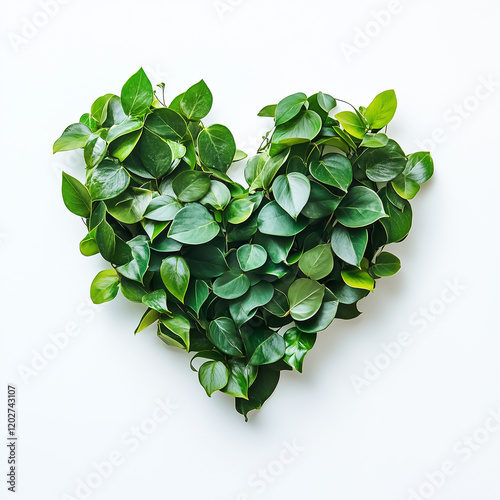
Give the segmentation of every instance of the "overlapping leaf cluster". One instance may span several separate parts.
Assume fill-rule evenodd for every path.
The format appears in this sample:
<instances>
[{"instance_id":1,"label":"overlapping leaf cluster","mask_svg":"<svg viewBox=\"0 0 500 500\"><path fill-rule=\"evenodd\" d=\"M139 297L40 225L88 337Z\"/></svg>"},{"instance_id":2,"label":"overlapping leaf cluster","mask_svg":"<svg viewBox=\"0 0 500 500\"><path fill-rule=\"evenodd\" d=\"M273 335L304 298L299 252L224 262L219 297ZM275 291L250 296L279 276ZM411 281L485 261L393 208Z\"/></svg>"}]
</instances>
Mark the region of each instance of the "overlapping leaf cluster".
<instances>
[{"instance_id":1,"label":"overlapping leaf cluster","mask_svg":"<svg viewBox=\"0 0 500 500\"><path fill-rule=\"evenodd\" d=\"M405 155L399 145L382 131L394 116L397 101L393 90L380 93L368 107L335 113L338 101L326 94L294 94L258 113L275 119L275 127L267 134L257 155L248 159L244 171L248 188L234 182L226 173L231 164L247 156L236 148L232 133L221 124L205 126L201 121L212 108L212 94L202 80L174 99L168 107L159 100L142 68L126 82L119 97L110 93L94 101L90 112L68 127L54 145L54 152L82 148L87 167L85 185L64 172L62 187L63 199L69 210L85 219L88 233L79 245L83 255L101 254L113 267L98 274L91 285L91 298L98 304L113 299L120 289L125 297L148 307L135 332L157 322L158 335L166 344L192 352L203 361L197 374L208 395L218 390L236 398L236 409L245 416L250 410L260 408L277 386L281 370L294 369L301 371L305 354L314 346L317 334L329 326L334 318L349 319L358 316L357 302L373 290L377 279L395 274L401 266L397 257L383 250L385 245L406 238L412 224L410 201L433 172L433 161L427 152Z\"/></svg>"}]
</instances>

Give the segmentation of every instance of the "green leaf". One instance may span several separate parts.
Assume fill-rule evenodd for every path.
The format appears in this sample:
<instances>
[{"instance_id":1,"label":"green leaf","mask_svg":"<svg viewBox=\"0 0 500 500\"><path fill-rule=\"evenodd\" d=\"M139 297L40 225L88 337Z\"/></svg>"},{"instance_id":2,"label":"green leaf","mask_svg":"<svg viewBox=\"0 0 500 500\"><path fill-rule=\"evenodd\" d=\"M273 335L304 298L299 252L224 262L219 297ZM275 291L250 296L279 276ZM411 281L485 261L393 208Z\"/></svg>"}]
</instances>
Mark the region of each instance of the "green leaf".
<instances>
[{"instance_id":1,"label":"green leaf","mask_svg":"<svg viewBox=\"0 0 500 500\"><path fill-rule=\"evenodd\" d=\"M323 278L330 274L334 266L334 262L332 252L329 244L322 244L324 245L319 245L304 253L300 258L298 265L302 272L308 277L313 280L318 280Z\"/></svg>"},{"instance_id":2,"label":"green leaf","mask_svg":"<svg viewBox=\"0 0 500 500\"><path fill-rule=\"evenodd\" d=\"M206 301L209 296L210 292L208 285L203 281L198 279L191 282L188 288L187 293L185 297L185 303L198 315L201 308Z\"/></svg>"},{"instance_id":3,"label":"green leaf","mask_svg":"<svg viewBox=\"0 0 500 500\"><path fill-rule=\"evenodd\" d=\"M158 312L154 310L150 309L148 309L144 314L139 323L134 333L136 334L145 329L154 323L158 320L160 316Z\"/></svg>"},{"instance_id":4,"label":"green leaf","mask_svg":"<svg viewBox=\"0 0 500 500\"><path fill-rule=\"evenodd\" d=\"M285 146L290 146L310 141L318 135L322 126L322 121L319 115L313 111L307 110L305 111L301 111L292 119L281 125L277 126L273 134L272 143Z\"/></svg>"},{"instance_id":5,"label":"green leaf","mask_svg":"<svg viewBox=\"0 0 500 500\"><path fill-rule=\"evenodd\" d=\"M91 256L99 253L99 249L95 239L96 229L91 230L81 241L79 247L82 255L87 256Z\"/></svg>"},{"instance_id":6,"label":"green leaf","mask_svg":"<svg viewBox=\"0 0 500 500\"><path fill-rule=\"evenodd\" d=\"M314 316L307 320L303 321L296 321L296 325L302 332L311 333L324 331L332 322L336 315L339 305L339 301L327 288L325 291L325 296L322 304L318 312Z\"/></svg>"},{"instance_id":7,"label":"green leaf","mask_svg":"<svg viewBox=\"0 0 500 500\"><path fill-rule=\"evenodd\" d=\"M96 121L98 126L101 126L106 120L108 112L108 107L111 100L115 96L112 94L107 94L102 96L95 100L91 107L91 111L90 116Z\"/></svg>"},{"instance_id":8,"label":"green leaf","mask_svg":"<svg viewBox=\"0 0 500 500\"><path fill-rule=\"evenodd\" d=\"M160 270L162 280L168 291L182 303L184 303L184 298L188 288L190 277L190 269L184 257L171 255L163 259Z\"/></svg>"},{"instance_id":9,"label":"green leaf","mask_svg":"<svg viewBox=\"0 0 500 500\"><path fill-rule=\"evenodd\" d=\"M253 243L261 245L266 251L273 263L277 264L284 261L287 257L294 241L294 237L272 237L268 235L265 235L259 232L254 238Z\"/></svg>"},{"instance_id":10,"label":"green leaf","mask_svg":"<svg viewBox=\"0 0 500 500\"><path fill-rule=\"evenodd\" d=\"M430 153L426 152L418 152L409 155L407 163L402 174L407 178L421 184L425 182L433 175L434 169L434 165Z\"/></svg>"},{"instance_id":11,"label":"green leaf","mask_svg":"<svg viewBox=\"0 0 500 500\"><path fill-rule=\"evenodd\" d=\"M285 343L282 337L271 330L265 329L242 329L242 335L248 359L248 364L253 365L264 365L273 363L282 358L285 352Z\"/></svg>"},{"instance_id":12,"label":"green leaf","mask_svg":"<svg viewBox=\"0 0 500 500\"><path fill-rule=\"evenodd\" d=\"M155 109L152 113L148 115L145 124L146 129L165 140L178 141L183 139L187 131L187 126L185 120L175 111L164 107Z\"/></svg>"},{"instance_id":13,"label":"green leaf","mask_svg":"<svg viewBox=\"0 0 500 500\"><path fill-rule=\"evenodd\" d=\"M168 172L172 164L174 158L174 154L168 142L145 128L138 145L141 159L146 169L156 178L161 178Z\"/></svg>"},{"instance_id":14,"label":"green leaf","mask_svg":"<svg viewBox=\"0 0 500 500\"><path fill-rule=\"evenodd\" d=\"M290 149L286 149L278 154L267 159L264 164L261 172L259 177L251 184L250 191L251 191L256 187L262 187L267 190L271 185L274 178L279 170L287 160L289 155Z\"/></svg>"},{"instance_id":15,"label":"green leaf","mask_svg":"<svg viewBox=\"0 0 500 500\"><path fill-rule=\"evenodd\" d=\"M215 209L221 211L225 209L231 200L231 194L229 190L226 185L219 181L212 180L210 183L210 187L207 193L199 202L204 205L209 205Z\"/></svg>"},{"instance_id":16,"label":"green leaf","mask_svg":"<svg viewBox=\"0 0 500 500\"><path fill-rule=\"evenodd\" d=\"M261 281L251 287L241 300L241 307L245 314L250 315L256 308L267 305L272 300L274 293L274 288L272 284L266 281Z\"/></svg>"},{"instance_id":17,"label":"green leaf","mask_svg":"<svg viewBox=\"0 0 500 500\"><path fill-rule=\"evenodd\" d=\"M178 212L175 216L169 231L168 236L184 244L197 245L207 243L217 236L220 230L219 226L207 209L200 204L194 203L186 206Z\"/></svg>"},{"instance_id":18,"label":"green leaf","mask_svg":"<svg viewBox=\"0 0 500 500\"><path fill-rule=\"evenodd\" d=\"M108 212L115 218L121 222L128 224L134 224L142 220L145 212L152 199L152 192L144 189L132 187L117 197L107 203Z\"/></svg>"},{"instance_id":19,"label":"green leaf","mask_svg":"<svg viewBox=\"0 0 500 500\"><path fill-rule=\"evenodd\" d=\"M237 162L242 160L244 159L248 156L244 151L237 149L233 158L233 162Z\"/></svg>"},{"instance_id":20,"label":"green leaf","mask_svg":"<svg viewBox=\"0 0 500 500\"><path fill-rule=\"evenodd\" d=\"M197 247L192 247L185 255L189 265L192 274L198 278L205 279L209 279L217 277L221 275L229 269L225 260L224 255L220 249L214 246L206 245Z\"/></svg>"},{"instance_id":21,"label":"green leaf","mask_svg":"<svg viewBox=\"0 0 500 500\"><path fill-rule=\"evenodd\" d=\"M215 124L202 130L198 137L198 150L201 162L208 167L214 168L223 172L226 172L233 160L236 151L236 147L233 135L226 126Z\"/></svg>"},{"instance_id":22,"label":"green leaf","mask_svg":"<svg viewBox=\"0 0 500 500\"><path fill-rule=\"evenodd\" d=\"M309 199L302 212L302 214L311 219L317 219L325 217L330 217L337 208L343 197L334 194L321 184L315 181L311 181L311 191Z\"/></svg>"},{"instance_id":23,"label":"green leaf","mask_svg":"<svg viewBox=\"0 0 500 500\"><path fill-rule=\"evenodd\" d=\"M237 398L235 402L236 410L245 417L245 420L248 420L248 412L255 409L260 409L264 403L273 393L279 381L280 375L279 371L265 366L261 366L254 382L251 386L248 392L248 400L241 398Z\"/></svg>"},{"instance_id":24,"label":"green leaf","mask_svg":"<svg viewBox=\"0 0 500 500\"><path fill-rule=\"evenodd\" d=\"M214 281L213 286L213 292L221 298L230 300L240 297L246 293L250 287L250 282L247 276L239 270L234 269L223 274Z\"/></svg>"},{"instance_id":25,"label":"green leaf","mask_svg":"<svg viewBox=\"0 0 500 500\"><path fill-rule=\"evenodd\" d=\"M129 157L129 156L133 151L138 143L143 132L142 129L137 131L124 135L114 140L108 147L108 155L118 159L118 160L122 162ZM148 176L150 175L148 171Z\"/></svg>"},{"instance_id":26,"label":"green leaf","mask_svg":"<svg viewBox=\"0 0 500 500\"><path fill-rule=\"evenodd\" d=\"M169 313L167 305L167 297L165 291L161 289L159 289L144 295L142 298L142 301L145 305L154 310L165 314Z\"/></svg>"},{"instance_id":27,"label":"green leaf","mask_svg":"<svg viewBox=\"0 0 500 500\"><path fill-rule=\"evenodd\" d=\"M360 116L356 113L349 111L344 111L336 114L335 117L339 122L346 132L352 136L359 139L363 139L366 133L367 129L366 125Z\"/></svg>"},{"instance_id":28,"label":"green leaf","mask_svg":"<svg viewBox=\"0 0 500 500\"><path fill-rule=\"evenodd\" d=\"M130 301L138 303L142 303L142 298L147 293L144 287L139 283L129 279L122 276L120 282L120 288L124 297Z\"/></svg>"},{"instance_id":29,"label":"green leaf","mask_svg":"<svg viewBox=\"0 0 500 500\"><path fill-rule=\"evenodd\" d=\"M283 358L285 362L294 368L299 372L302 373L302 367L304 358L308 351L311 350L315 343L317 335L316 333L306 333L301 331L297 328L291 328L285 333L284 338L286 348L284 358Z\"/></svg>"},{"instance_id":30,"label":"green leaf","mask_svg":"<svg viewBox=\"0 0 500 500\"><path fill-rule=\"evenodd\" d=\"M350 189L339 205L335 213L338 220L345 226L353 228L366 226L381 218L386 217L383 204L377 193L366 187L362 186L355 186Z\"/></svg>"},{"instance_id":31,"label":"green leaf","mask_svg":"<svg viewBox=\"0 0 500 500\"><path fill-rule=\"evenodd\" d=\"M259 111L258 116L261 117L269 117L274 118L276 113L277 105L267 105Z\"/></svg>"},{"instance_id":32,"label":"green leaf","mask_svg":"<svg viewBox=\"0 0 500 500\"><path fill-rule=\"evenodd\" d=\"M296 219L308 201L311 189L309 180L302 173L293 172L288 174L278 176L273 183L272 188L274 196L278 204L291 216Z\"/></svg>"},{"instance_id":33,"label":"green leaf","mask_svg":"<svg viewBox=\"0 0 500 500\"><path fill-rule=\"evenodd\" d=\"M263 305L266 310L275 316L281 318L286 316L289 312L289 304L288 300L287 295L280 290L276 289L271 300L267 304Z\"/></svg>"},{"instance_id":34,"label":"green leaf","mask_svg":"<svg viewBox=\"0 0 500 500\"><path fill-rule=\"evenodd\" d=\"M250 157L247 162L244 169L244 176L246 181L250 187L250 192L254 189L262 188L262 170L269 156L266 152Z\"/></svg>"},{"instance_id":35,"label":"green leaf","mask_svg":"<svg viewBox=\"0 0 500 500\"><path fill-rule=\"evenodd\" d=\"M360 145L362 147L374 148L378 148L386 146L388 142L388 136L382 133L378 133L374 134L368 132L363 139Z\"/></svg>"},{"instance_id":36,"label":"green leaf","mask_svg":"<svg viewBox=\"0 0 500 500\"><path fill-rule=\"evenodd\" d=\"M164 316L160 318L161 324L181 339L187 351L191 350L190 349L190 335L191 325L189 319L180 314L176 314L170 318Z\"/></svg>"},{"instance_id":37,"label":"green leaf","mask_svg":"<svg viewBox=\"0 0 500 500\"><path fill-rule=\"evenodd\" d=\"M182 208L182 205L173 197L166 195L161 195L152 199L148 206L144 215L147 218L156 221L168 221L173 220L178 211Z\"/></svg>"},{"instance_id":38,"label":"green leaf","mask_svg":"<svg viewBox=\"0 0 500 500\"><path fill-rule=\"evenodd\" d=\"M340 224L335 224L331 237L331 247L334 253L342 260L349 264L359 267L367 246L368 240L368 231L364 228L349 228L345 227Z\"/></svg>"},{"instance_id":39,"label":"green leaf","mask_svg":"<svg viewBox=\"0 0 500 500\"><path fill-rule=\"evenodd\" d=\"M222 317L212 321L209 326L207 333L208 337L213 344L225 354L238 357L244 356L244 349L243 342L239 333L238 332L234 323L230 318Z\"/></svg>"},{"instance_id":40,"label":"green leaf","mask_svg":"<svg viewBox=\"0 0 500 500\"><path fill-rule=\"evenodd\" d=\"M387 235L387 243L398 242L405 238L408 234L411 228L412 222L412 211L410 203L403 199L403 210L399 209L390 202L387 197L386 190L384 189L379 192L379 194L384 204L384 208L388 216L380 221L384 227Z\"/></svg>"},{"instance_id":41,"label":"green leaf","mask_svg":"<svg viewBox=\"0 0 500 500\"><path fill-rule=\"evenodd\" d=\"M84 148L84 157L87 167L91 168L97 165L103 160L106 155L107 145L106 141L98 134L92 134L89 138Z\"/></svg>"},{"instance_id":42,"label":"green leaf","mask_svg":"<svg viewBox=\"0 0 500 500\"><path fill-rule=\"evenodd\" d=\"M352 181L352 167L350 162L344 155L333 153L324 156L318 161L311 162L310 167L310 171L312 176L319 181L325 184L336 187L347 193L347 191Z\"/></svg>"},{"instance_id":43,"label":"green leaf","mask_svg":"<svg viewBox=\"0 0 500 500\"><path fill-rule=\"evenodd\" d=\"M253 244L247 244L240 247L237 251L237 258L241 269L246 272L251 270L256 269L264 265L267 259L267 252L262 246Z\"/></svg>"},{"instance_id":44,"label":"green leaf","mask_svg":"<svg viewBox=\"0 0 500 500\"><path fill-rule=\"evenodd\" d=\"M153 102L154 95L152 85L142 68L140 68L138 72L133 75L124 85L121 92L121 102L123 109L128 116L144 116Z\"/></svg>"},{"instance_id":45,"label":"green leaf","mask_svg":"<svg viewBox=\"0 0 500 500\"><path fill-rule=\"evenodd\" d=\"M207 361L199 368L199 380L209 397L216 391L222 389L227 385L229 378L229 371L226 365L220 361Z\"/></svg>"},{"instance_id":46,"label":"green leaf","mask_svg":"<svg viewBox=\"0 0 500 500\"><path fill-rule=\"evenodd\" d=\"M392 150L391 146L385 146L385 147L373 150L369 158L366 169L366 174L369 179L375 182L386 182L396 178L403 172L406 164L406 158L397 151Z\"/></svg>"},{"instance_id":47,"label":"green leaf","mask_svg":"<svg viewBox=\"0 0 500 500\"><path fill-rule=\"evenodd\" d=\"M201 81L189 88L184 94L180 103L180 108L186 117L190 120L200 120L206 116L211 109L213 102L213 97L211 92L205 82L202 79Z\"/></svg>"},{"instance_id":48,"label":"green leaf","mask_svg":"<svg viewBox=\"0 0 500 500\"><path fill-rule=\"evenodd\" d=\"M228 360L230 372L228 383L223 392L236 398L241 398L248 399L248 390L256 378L258 371L258 366L248 365L243 361L232 358Z\"/></svg>"},{"instance_id":49,"label":"green leaf","mask_svg":"<svg viewBox=\"0 0 500 500\"><path fill-rule=\"evenodd\" d=\"M392 181L391 183L394 189L398 195L407 200L412 199L416 196L420 189L420 185L414 180L408 177L401 175Z\"/></svg>"},{"instance_id":50,"label":"green leaf","mask_svg":"<svg viewBox=\"0 0 500 500\"><path fill-rule=\"evenodd\" d=\"M303 93L296 93L285 98L280 101L277 106L275 111L276 127L292 119L300 112L304 105L307 101L307 96Z\"/></svg>"},{"instance_id":51,"label":"green leaf","mask_svg":"<svg viewBox=\"0 0 500 500\"><path fill-rule=\"evenodd\" d=\"M115 250L115 234L111 226L104 220L96 227L96 241L99 251L104 259L111 262L114 258Z\"/></svg>"},{"instance_id":52,"label":"green leaf","mask_svg":"<svg viewBox=\"0 0 500 500\"><path fill-rule=\"evenodd\" d=\"M365 290L374 291L374 280L372 276L366 271L358 268L354 266L347 266L341 273L342 278L347 285L353 288L357 288Z\"/></svg>"},{"instance_id":53,"label":"green leaf","mask_svg":"<svg viewBox=\"0 0 500 500\"><path fill-rule=\"evenodd\" d=\"M386 126L391 121L395 114L397 106L397 100L394 90L387 90L377 95L367 108L364 115L370 126L370 129L380 129Z\"/></svg>"},{"instance_id":54,"label":"green leaf","mask_svg":"<svg viewBox=\"0 0 500 500\"><path fill-rule=\"evenodd\" d=\"M106 139L107 139L108 144L118 138L135 131L142 129L143 124L143 120L136 118L127 118L126 120L119 124L112 126L109 131Z\"/></svg>"},{"instance_id":55,"label":"green leaf","mask_svg":"<svg viewBox=\"0 0 500 500\"><path fill-rule=\"evenodd\" d=\"M62 195L65 206L74 214L86 218L90 217L92 201L88 189L75 178L64 172L62 174Z\"/></svg>"},{"instance_id":56,"label":"green leaf","mask_svg":"<svg viewBox=\"0 0 500 500\"><path fill-rule=\"evenodd\" d=\"M260 212L258 216L258 228L261 233L277 236L292 236L303 230L307 225L307 220L299 218L296 222L290 215L288 215L274 200L265 206Z\"/></svg>"},{"instance_id":57,"label":"green leaf","mask_svg":"<svg viewBox=\"0 0 500 500\"><path fill-rule=\"evenodd\" d=\"M377 257L374 265L370 267L370 271L377 277L389 277L395 275L399 271L401 267L401 263L398 257L388 252L381 252Z\"/></svg>"},{"instance_id":58,"label":"green leaf","mask_svg":"<svg viewBox=\"0 0 500 500\"><path fill-rule=\"evenodd\" d=\"M105 160L91 171L88 183L88 188L93 201L106 200L117 196L127 189L130 181L130 177L126 170L121 165L117 164L110 160Z\"/></svg>"},{"instance_id":59,"label":"green leaf","mask_svg":"<svg viewBox=\"0 0 500 500\"><path fill-rule=\"evenodd\" d=\"M92 282L90 292L91 300L96 304L100 304L114 299L118 293L120 280L115 270L112 269L99 272Z\"/></svg>"},{"instance_id":60,"label":"green leaf","mask_svg":"<svg viewBox=\"0 0 500 500\"><path fill-rule=\"evenodd\" d=\"M288 296L290 304L290 313L293 319L299 321L303 321L308 319L315 315L318 311L320 309L325 291L325 286L318 283L318 282L308 279L297 279L290 287L288 291Z\"/></svg>"},{"instance_id":61,"label":"green leaf","mask_svg":"<svg viewBox=\"0 0 500 500\"><path fill-rule=\"evenodd\" d=\"M255 203L249 199L234 199L231 203L227 208L225 212L226 219L229 223L234 224L240 224L246 221L251 215L254 209Z\"/></svg>"},{"instance_id":62,"label":"green leaf","mask_svg":"<svg viewBox=\"0 0 500 500\"><path fill-rule=\"evenodd\" d=\"M84 147L92 132L86 124L76 123L67 127L62 134L60 138L56 140L53 146L53 153L61 151L67 151L77 149Z\"/></svg>"},{"instance_id":63,"label":"green leaf","mask_svg":"<svg viewBox=\"0 0 500 500\"><path fill-rule=\"evenodd\" d=\"M150 256L150 250L147 237L142 235L139 235L126 243L130 247L132 255L132 261L117 268L118 272L130 279L142 283L144 275L148 269Z\"/></svg>"},{"instance_id":64,"label":"green leaf","mask_svg":"<svg viewBox=\"0 0 500 500\"><path fill-rule=\"evenodd\" d=\"M172 183L172 187L179 201L184 202L191 202L199 200L207 193L210 188L210 175L203 172L192 170L188 170L178 174L174 179Z\"/></svg>"}]
</instances>

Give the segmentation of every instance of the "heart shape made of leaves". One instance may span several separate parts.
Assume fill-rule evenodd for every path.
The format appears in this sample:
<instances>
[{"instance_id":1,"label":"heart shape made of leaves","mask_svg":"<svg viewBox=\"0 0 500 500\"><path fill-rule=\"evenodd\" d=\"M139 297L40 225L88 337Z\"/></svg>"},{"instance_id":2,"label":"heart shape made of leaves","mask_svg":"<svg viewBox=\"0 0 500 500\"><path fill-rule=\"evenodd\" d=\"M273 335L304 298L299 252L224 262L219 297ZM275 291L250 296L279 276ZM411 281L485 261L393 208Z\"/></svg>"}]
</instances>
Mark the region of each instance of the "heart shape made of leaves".
<instances>
[{"instance_id":1,"label":"heart shape made of leaves","mask_svg":"<svg viewBox=\"0 0 500 500\"><path fill-rule=\"evenodd\" d=\"M192 357L204 360L198 370L199 380L209 396L219 390L235 398L237 411L247 417L248 411L260 408L276 388L282 370L301 370L306 353L314 346L318 332L325 330L335 318L350 319L358 316L357 302L373 290L377 279L395 274L400 269L400 259L384 250L385 245L405 239L413 223L410 201L434 172L431 154L422 152L406 155L398 144L381 131L393 118L397 105L394 91L381 92L368 107L334 113L338 100L320 92L310 97L298 92L262 109L258 116L274 118L274 127L267 133L257 154L247 159L244 171L247 188L227 176L229 167L247 156L237 149L230 129L217 123L206 128L201 121L212 108L212 94L203 80L175 98L169 106L161 102L142 68L124 84L120 97L109 93L99 98L79 122L69 126L54 144L54 152L82 148L87 167L85 184L63 172L62 191L64 203L71 212L84 218L88 232L79 245L83 255L100 254L113 267L98 274L91 284L91 298L96 304L110 301L120 290L127 299L147 306L136 333L157 322L158 337L170 346L197 353Z\"/></svg>"}]
</instances>

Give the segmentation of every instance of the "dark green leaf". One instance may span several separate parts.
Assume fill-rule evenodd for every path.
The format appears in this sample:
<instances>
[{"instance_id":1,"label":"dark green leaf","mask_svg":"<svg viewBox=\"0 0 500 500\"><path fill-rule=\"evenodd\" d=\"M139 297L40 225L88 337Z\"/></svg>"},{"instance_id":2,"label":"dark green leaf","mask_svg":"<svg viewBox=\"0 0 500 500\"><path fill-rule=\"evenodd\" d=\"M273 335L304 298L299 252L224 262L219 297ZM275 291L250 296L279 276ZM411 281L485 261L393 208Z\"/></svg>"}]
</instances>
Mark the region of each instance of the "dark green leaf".
<instances>
[{"instance_id":1,"label":"dark green leaf","mask_svg":"<svg viewBox=\"0 0 500 500\"><path fill-rule=\"evenodd\" d=\"M292 236L303 230L307 225L307 220L302 219L300 218L296 221L289 215L274 201L272 201L265 206L260 212L258 218L258 228L261 233L277 236Z\"/></svg>"},{"instance_id":2,"label":"dark green leaf","mask_svg":"<svg viewBox=\"0 0 500 500\"><path fill-rule=\"evenodd\" d=\"M198 149L201 162L205 165L221 171L226 172L233 160L236 150L235 142L232 134L226 126L215 124L202 130L198 137Z\"/></svg>"},{"instance_id":3,"label":"dark green leaf","mask_svg":"<svg viewBox=\"0 0 500 500\"><path fill-rule=\"evenodd\" d=\"M209 397L216 391L222 389L227 385L229 378L229 371L226 365L220 361L208 361L201 366L199 372L199 380Z\"/></svg>"},{"instance_id":4,"label":"dark green leaf","mask_svg":"<svg viewBox=\"0 0 500 500\"><path fill-rule=\"evenodd\" d=\"M169 292L181 302L183 303L188 288L190 277L190 269L185 259L180 256L169 256L164 258L162 262L160 272L162 280Z\"/></svg>"},{"instance_id":5,"label":"dark green leaf","mask_svg":"<svg viewBox=\"0 0 500 500\"><path fill-rule=\"evenodd\" d=\"M216 279L213 284L213 292L218 296L224 299L235 299L245 294L250 287L250 282L247 276L239 270L232 270L225 273Z\"/></svg>"},{"instance_id":6,"label":"dark green leaf","mask_svg":"<svg viewBox=\"0 0 500 500\"><path fill-rule=\"evenodd\" d=\"M130 177L126 170L121 165L117 164L110 160L105 160L91 171L89 180L88 181L88 188L93 201L102 200L106 200L117 196L127 189L130 181Z\"/></svg>"},{"instance_id":7,"label":"dark green leaf","mask_svg":"<svg viewBox=\"0 0 500 500\"><path fill-rule=\"evenodd\" d=\"M186 117L191 120L200 120L208 114L212 106L213 100L212 94L205 82L202 79L201 81L189 88L184 94L180 103L180 108Z\"/></svg>"},{"instance_id":8,"label":"dark green leaf","mask_svg":"<svg viewBox=\"0 0 500 500\"><path fill-rule=\"evenodd\" d=\"M347 193L347 191L352 181L352 167L350 162L344 155L333 153L323 157L318 161L311 162L310 167L310 171L312 176L319 181L325 184L336 187Z\"/></svg>"},{"instance_id":9,"label":"dark green leaf","mask_svg":"<svg viewBox=\"0 0 500 500\"><path fill-rule=\"evenodd\" d=\"M144 116L153 102L154 95L152 85L142 68L140 68L138 72L133 75L124 85L121 92L121 102L123 109L127 115L134 116Z\"/></svg>"},{"instance_id":10,"label":"dark green leaf","mask_svg":"<svg viewBox=\"0 0 500 500\"><path fill-rule=\"evenodd\" d=\"M178 199L182 202L191 202L199 200L207 193L210 188L210 175L199 171L189 170L178 174L173 181L172 187Z\"/></svg>"},{"instance_id":11,"label":"dark green leaf","mask_svg":"<svg viewBox=\"0 0 500 500\"><path fill-rule=\"evenodd\" d=\"M297 93L287 97L283 99L279 102L275 111L276 127L292 119L300 112L304 105L307 101L307 96L303 93Z\"/></svg>"},{"instance_id":12,"label":"dark green leaf","mask_svg":"<svg viewBox=\"0 0 500 500\"><path fill-rule=\"evenodd\" d=\"M356 186L351 188L341 202L335 213L337 218L344 226L351 227L362 227L370 224L381 218L386 217L386 213L384 211L384 207L381 200L375 192L368 188L363 186Z\"/></svg>"},{"instance_id":13,"label":"dark green leaf","mask_svg":"<svg viewBox=\"0 0 500 500\"><path fill-rule=\"evenodd\" d=\"M317 335L316 333L305 333L296 328L291 328L284 334L284 339L286 346L284 361L301 373L302 373L302 367L304 358L308 351L311 350L315 343Z\"/></svg>"},{"instance_id":14,"label":"dark green leaf","mask_svg":"<svg viewBox=\"0 0 500 500\"><path fill-rule=\"evenodd\" d=\"M339 224L335 224L331 238L331 248L337 256L347 263L359 267L361 261L364 255L368 241L368 231L364 228L347 228Z\"/></svg>"},{"instance_id":15,"label":"dark green leaf","mask_svg":"<svg viewBox=\"0 0 500 500\"><path fill-rule=\"evenodd\" d=\"M222 317L212 321L209 326L207 333L208 337L214 345L224 353L228 355L237 357L244 356L244 349L243 342L239 333L238 332L234 323L230 318Z\"/></svg>"}]
</instances>

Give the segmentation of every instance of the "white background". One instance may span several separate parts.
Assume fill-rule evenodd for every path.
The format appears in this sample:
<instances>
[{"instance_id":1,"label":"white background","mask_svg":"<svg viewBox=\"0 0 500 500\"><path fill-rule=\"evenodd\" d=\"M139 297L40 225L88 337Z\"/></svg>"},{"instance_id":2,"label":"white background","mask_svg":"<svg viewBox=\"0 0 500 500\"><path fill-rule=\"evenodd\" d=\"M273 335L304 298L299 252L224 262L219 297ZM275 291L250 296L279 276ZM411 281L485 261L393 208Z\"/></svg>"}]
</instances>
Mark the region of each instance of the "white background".
<instances>
[{"instance_id":1,"label":"white background","mask_svg":"<svg viewBox=\"0 0 500 500\"><path fill-rule=\"evenodd\" d=\"M0 407L1 437L6 434L6 386L14 383L18 393L18 496L22 500L175 498L216 500L330 498L342 500L469 499L496 500L500 499L500 425L488 417L500 409L500 382L498 307L499 61L498 3L490 0L468 3L449 0L277 1L262 0L130 1L66 0L45 14L39 1L21 0L1 4L1 101L0 264L2 328ZM132 335L143 308L119 298L98 308L88 304L89 282L106 265L99 257L84 258L77 247L86 230L79 220L65 209L60 194L60 170L76 173L82 164L78 154L51 155L52 142L103 93L120 93L122 83L142 65L155 83L165 81L169 100L203 77L214 94L214 109L204 123L224 122L234 133L239 147L251 151L270 122L255 116L261 107L294 92L326 92L365 107L378 92L394 87L400 106L388 132L409 152L432 148L437 172L414 201L414 227L406 242L391 247L404 263L399 275L380 282L375 293L360 304L364 315L352 322L334 321L305 360L305 374L285 373L273 397L245 423L224 394L207 397L189 366L189 355L165 347L152 329ZM402 332L411 340L388 360L383 346L395 341ZM177 406L166 420L156 424L158 398ZM111 456L122 455L120 464L98 476L94 467ZM0 497L9 498L5 482L7 448L2 441ZM53 335L74 328L80 333L62 343L54 349ZM135 425L148 431L138 446L129 438ZM448 475L434 474L445 464ZM91 490L80 486L89 479Z\"/></svg>"}]
</instances>

